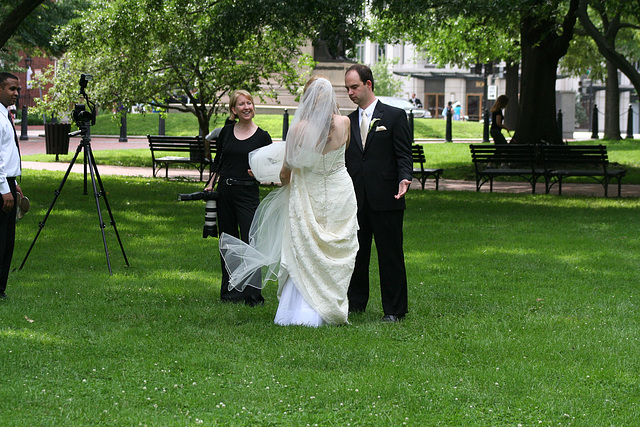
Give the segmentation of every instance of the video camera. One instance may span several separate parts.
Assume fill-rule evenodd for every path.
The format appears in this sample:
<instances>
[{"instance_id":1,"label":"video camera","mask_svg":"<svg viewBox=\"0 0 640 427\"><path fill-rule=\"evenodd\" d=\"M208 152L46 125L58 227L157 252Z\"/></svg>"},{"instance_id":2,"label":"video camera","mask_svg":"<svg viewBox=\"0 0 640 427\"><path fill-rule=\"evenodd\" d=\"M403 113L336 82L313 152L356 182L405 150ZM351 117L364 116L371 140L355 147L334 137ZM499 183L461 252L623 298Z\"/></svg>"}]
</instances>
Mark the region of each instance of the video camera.
<instances>
[{"instance_id":1,"label":"video camera","mask_svg":"<svg viewBox=\"0 0 640 427\"><path fill-rule=\"evenodd\" d=\"M202 192L198 192L187 194L178 194L178 200L181 201L202 200L206 200L205 209L205 220L203 230L203 238L207 238L209 236L214 237L218 237L217 218L217 200L219 196L219 192L200 191Z\"/></svg>"},{"instance_id":2,"label":"video camera","mask_svg":"<svg viewBox=\"0 0 640 427\"><path fill-rule=\"evenodd\" d=\"M81 123L90 122L95 123L93 115L90 111L86 111L84 104L76 104L73 113L73 120L77 123Z\"/></svg>"},{"instance_id":3,"label":"video camera","mask_svg":"<svg viewBox=\"0 0 640 427\"><path fill-rule=\"evenodd\" d=\"M85 98L89 110L86 109L84 104L75 104L74 110L72 114L73 120L79 126L77 127L95 125L96 120L95 105L89 98L85 90L88 82L94 78L88 74L81 74L80 81L79 80L80 89L79 94Z\"/></svg>"}]
</instances>

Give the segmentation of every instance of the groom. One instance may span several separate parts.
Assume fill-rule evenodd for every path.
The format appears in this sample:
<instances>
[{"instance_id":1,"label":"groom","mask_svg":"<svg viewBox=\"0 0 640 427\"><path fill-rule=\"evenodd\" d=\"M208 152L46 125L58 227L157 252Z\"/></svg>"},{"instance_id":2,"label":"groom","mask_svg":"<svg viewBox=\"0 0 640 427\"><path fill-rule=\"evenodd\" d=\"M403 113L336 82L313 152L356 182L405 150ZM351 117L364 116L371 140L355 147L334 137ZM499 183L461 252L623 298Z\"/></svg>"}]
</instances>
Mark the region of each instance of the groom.
<instances>
[{"instance_id":1,"label":"groom","mask_svg":"<svg viewBox=\"0 0 640 427\"><path fill-rule=\"evenodd\" d=\"M378 256L382 302L384 313L383 321L394 322L401 320L408 311L407 283L403 249L403 218L405 206L404 198L412 179L412 155L410 131L405 111L382 103L374 96L374 81L371 69L364 65L357 64L350 67L345 73L345 86L352 101L358 105L358 109L349 115L351 122L351 141L345 155L347 169L353 181L358 205L358 234L359 248L348 292L350 312L365 312L369 297L369 269L372 241L375 237Z\"/></svg>"}]
</instances>

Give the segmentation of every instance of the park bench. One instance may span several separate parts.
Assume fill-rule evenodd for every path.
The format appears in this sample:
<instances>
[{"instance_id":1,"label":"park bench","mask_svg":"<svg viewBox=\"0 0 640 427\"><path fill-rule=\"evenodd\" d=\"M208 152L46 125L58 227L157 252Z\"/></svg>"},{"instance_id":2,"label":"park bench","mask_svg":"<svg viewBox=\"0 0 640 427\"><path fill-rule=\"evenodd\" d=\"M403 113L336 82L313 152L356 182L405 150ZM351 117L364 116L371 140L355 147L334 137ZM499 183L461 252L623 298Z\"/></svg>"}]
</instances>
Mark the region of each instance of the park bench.
<instances>
[{"instance_id":1,"label":"park bench","mask_svg":"<svg viewBox=\"0 0 640 427\"><path fill-rule=\"evenodd\" d=\"M425 189L425 183L428 177L433 177L435 180L435 189L439 190L439 180L443 172L443 168L425 168L424 166L426 159L422 145L414 144L412 147L412 157L414 165L412 173L413 177L417 178L420 182L423 190ZM415 164L419 164L419 167L416 167Z\"/></svg>"},{"instance_id":2,"label":"park bench","mask_svg":"<svg viewBox=\"0 0 640 427\"><path fill-rule=\"evenodd\" d=\"M209 149L209 155L205 155L205 140L199 136L173 136L147 135L152 158L153 176L156 177L157 172L164 167L165 169L165 177L168 177L168 169L171 164L185 164L193 166L199 171L201 182L203 179L203 171L212 164L211 160L215 155L215 141L211 141ZM187 153L189 156L182 156L166 155L166 153ZM157 157L160 153L161 157Z\"/></svg>"},{"instance_id":3,"label":"park bench","mask_svg":"<svg viewBox=\"0 0 640 427\"><path fill-rule=\"evenodd\" d=\"M515 176L524 178L531 185L533 195L535 191L536 184L539 178L545 176L545 170L540 166L539 157L539 147L534 145L514 144L500 145L490 144L471 144L470 149L475 170L476 184L476 191L480 191L481 187L488 181L490 185L490 192L493 192L493 182L495 177L502 176Z\"/></svg>"},{"instance_id":4,"label":"park bench","mask_svg":"<svg viewBox=\"0 0 640 427\"><path fill-rule=\"evenodd\" d=\"M561 195L563 179L567 177L587 177L592 178L604 187L604 196L608 197L608 183L613 179L617 180L619 197L621 193L621 179L626 175L626 170L619 168L610 169L606 146L601 145L550 145L542 147L541 155L545 170L545 188L547 195L554 184L558 183L558 194Z\"/></svg>"}]
</instances>

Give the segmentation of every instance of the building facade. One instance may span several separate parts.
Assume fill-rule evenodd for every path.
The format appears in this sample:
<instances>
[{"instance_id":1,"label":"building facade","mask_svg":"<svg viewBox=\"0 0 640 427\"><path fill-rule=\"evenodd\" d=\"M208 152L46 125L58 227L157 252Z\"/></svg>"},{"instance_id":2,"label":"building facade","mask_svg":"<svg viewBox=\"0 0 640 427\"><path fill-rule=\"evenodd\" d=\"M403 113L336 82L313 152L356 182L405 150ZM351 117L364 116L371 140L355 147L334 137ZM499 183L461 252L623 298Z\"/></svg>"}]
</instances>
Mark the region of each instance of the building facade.
<instances>
[{"instance_id":1,"label":"building facade","mask_svg":"<svg viewBox=\"0 0 640 427\"><path fill-rule=\"evenodd\" d=\"M435 64L431 63L410 44L392 45L366 41L358 45L355 54L355 60L370 66L385 59L392 63L391 70L402 82L403 88L399 96L409 98L414 92L423 103L423 107L431 113L431 117L442 118L442 111L448 102L460 104L462 118L466 120L482 120L482 109L491 107L497 96L505 93L506 86L503 64L498 64L488 69L484 67L461 68L454 66L439 67ZM562 116L563 138L572 138L574 130L591 131L593 126L593 112L597 108L599 128L602 133L604 127L605 97L605 87L603 83L590 80L564 76L559 74L556 83L556 109ZM632 111L632 121L635 132L640 133L640 107L637 96L628 78L619 72L620 104L620 127L623 134L627 132L630 107Z\"/></svg>"}]
</instances>

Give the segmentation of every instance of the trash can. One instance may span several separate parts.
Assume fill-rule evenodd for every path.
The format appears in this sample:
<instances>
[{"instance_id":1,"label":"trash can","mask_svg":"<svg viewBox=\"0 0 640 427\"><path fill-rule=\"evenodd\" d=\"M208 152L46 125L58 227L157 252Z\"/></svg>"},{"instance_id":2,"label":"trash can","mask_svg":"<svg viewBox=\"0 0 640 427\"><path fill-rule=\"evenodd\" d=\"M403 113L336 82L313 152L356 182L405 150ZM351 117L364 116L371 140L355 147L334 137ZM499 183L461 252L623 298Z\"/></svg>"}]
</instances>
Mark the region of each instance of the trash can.
<instances>
[{"instance_id":1,"label":"trash can","mask_svg":"<svg viewBox=\"0 0 640 427\"><path fill-rule=\"evenodd\" d=\"M44 125L45 129L45 136L46 154L56 154L56 159L58 154L68 154L69 142L69 134L71 130L71 123L47 123Z\"/></svg>"}]
</instances>

